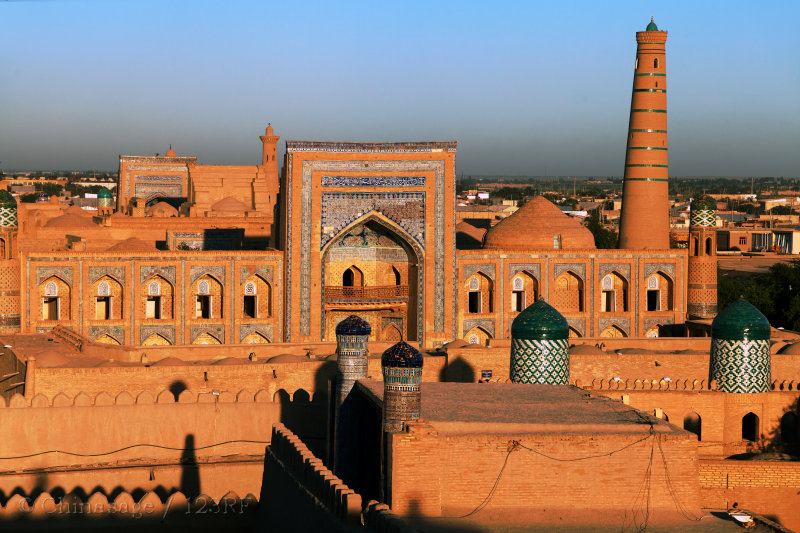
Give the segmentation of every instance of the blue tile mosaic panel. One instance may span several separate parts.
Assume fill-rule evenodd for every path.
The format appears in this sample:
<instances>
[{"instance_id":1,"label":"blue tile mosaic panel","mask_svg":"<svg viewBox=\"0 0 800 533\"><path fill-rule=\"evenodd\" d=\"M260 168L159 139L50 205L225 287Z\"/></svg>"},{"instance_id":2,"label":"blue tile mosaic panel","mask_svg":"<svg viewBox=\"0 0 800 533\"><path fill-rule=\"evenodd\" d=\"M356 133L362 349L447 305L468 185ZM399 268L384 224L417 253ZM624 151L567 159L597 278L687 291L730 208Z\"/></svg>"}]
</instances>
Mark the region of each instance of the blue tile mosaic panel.
<instances>
[{"instance_id":1,"label":"blue tile mosaic panel","mask_svg":"<svg viewBox=\"0 0 800 533\"><path fill-rule=\"evenodd\" d=\"M349 187L425 187L425 176L327 176L323 175L321 179L322 186Z\"/></svg>"}]
</instances>

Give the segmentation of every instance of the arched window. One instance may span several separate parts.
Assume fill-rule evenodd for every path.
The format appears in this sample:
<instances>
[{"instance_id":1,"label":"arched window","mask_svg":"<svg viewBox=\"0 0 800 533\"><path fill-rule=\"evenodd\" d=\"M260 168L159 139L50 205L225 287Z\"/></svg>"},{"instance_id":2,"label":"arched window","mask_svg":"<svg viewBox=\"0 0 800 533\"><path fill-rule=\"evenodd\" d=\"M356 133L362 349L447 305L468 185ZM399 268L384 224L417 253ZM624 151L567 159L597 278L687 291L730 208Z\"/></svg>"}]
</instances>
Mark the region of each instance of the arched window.
<instances>
[{"instance_id":1,"label":"arched window","mask_svg":"<svg viewBox=\"0 0 800 533\"><path fill-rule=\"evenodd\" d=\"M562 245L562 238L561 234L554 234L553 238L554 248L555 249L561 249Z\"/></svg>"},{"instance_id":2,"label":"arched window","mask_svg":"<svg viewBox=\"0 0 800 533\"><path fill-rule=\"evenodd\" d=\"M699 440L701 440L701 423L702 425L701 417L697 413L693 412L686 415L683 422L683 428L687 431L696 434Z\"/></svg>"},{"instance_id":3,"label":"arched window","mask_svg":"<svg viewBox=\"0 0 800 533\"><path fill-rule=\"evenodd\" d=\"M246 295L256 295L256 287L254 283L253 282L249 282L245 284L244 293Z\"/></svg>"},{"instance_id":4,"label":"arched window","mask_svg":"<svg viewBox=\"0 0 800 533\"><path fill-rule=\"evenodd\" d=\"M707 237L705 241L705 253L708 257L712 255L712 241L711 237Z\"/></svg>"},{"instance_id":5,"label":"arched window","mask_svg":"<svg viewBox=\"0 0 800 533\"><path fill-rule=\"evenodd\" d=\"M256 286L254 282L249 282L244 285L243 312L244 316L248 318L258 318L258 309L256 291Z\"/></svg>"},{"instance_id":6,"label":"arched window","mask_svg":"<svg viewBox=\"0 0 800 533\"><path fill-rule=\"evenodd\" d=\"M396 285L401 285L401 277L400 273L396 267L392 266L392 272L394 276L395 284Z\"/></svg>"},{"instance_id":7,"label":"arched window","mask_svg":"<svg viewBox=\"0 0 800 533\"><path fill-rule=\"evenodd\" d=\"M513 282L513 290L516 291L520 291L524 290L524 280L520 277L518 276L513 279L512 284Z\"/></svg>"},{"instance_id":8,"label":"arched window","mask_svg":"<svg viewBox=\"0 0 800 533\"><path fill-rule=\"evenodd\" d=\"M657 68L659 67L659 63L658 58L654 58L654 68L658 69Z\"/></svg>"},{"instance_id":9,"label":"arched window","mask_svg":"<svg viewBox=\"0 0 800 533\"><path fill-rule=\"evenodd\" d=\"M468 339L469 344L479 344L479 337L475 334L471 334Z\"/></svg>"},{"instance_id":10,"label":"arched window","mask_svg":"<svg viewBox=\"0 0 800 533\"><path fill-rule=\"evenodd\" d=\"M472 291L476 291L480 290L480 280L476 277L471 277L469 281L469 290Z\"/></svg>"},{"instance_id":11,"label":"arched window","mask_svg":"<svg viewBox=\"0 0 800 533\"><path fill-rule=\"evenodd\" d=\"M97 296L95 300L95 320L110 320L112 317L112 311L110 291L110 286L107 281L103 281L97 285Z\"/></svg>"},{"instance_id":12,"label":"arched window","mask_svg":"<svg viewBox=\"0 0 800 533\"><path fill-rule=\"evenodd\" d=\"M0 259L5 259L6 253L6 243L4 239L0 239Z\"/></svg>"},{"instance_id":13,"label":"arched window","mask_svg":"<svg viewBox=\"0 0 800 533\"><path fill-rule=\"evenodd\" d=\"M148 286L148 295L151 296L159 296L160 294L160 286L158 282L156 281L152 281Z\"/></svg>"},{"instance_id":14,"label":"arched window","mask_svg":"<svg viewBox=\"0 0 800 533\"><path fill-rule=\"evenodd\" d=\"M493 298L492 281L486 276L481 273L476 273L467 282L468 292L467 313L492 313Z\"/></svg>"},{"instance_id":15,"label":"arched window","mask_svg":"<svg viewBox=\"0 0 800 533\"><path fill-rule=\"evenodd\" d=\"M699 255L699 249L698 238L693 236L692 241L692 248L691 253L694 257Z\"/></svg>"},{"instance_id":16,"label":"arched window","mask_svg":"<svg viewBox=\"0 0 800 533\"><path fill-rule=\"evenodd\" d=\"M45 287L45 296L48 297L57 297L58 295L58 290L57 285L53 282L48 282Z\"/></svg>"},{"instance_id":17,"label":"arched window","mask_svg":"<svg viewBox=\"0 0 800 533\"><path fill-rule=\"evenodd\" d=\"M674 306L673 283L671 279L660 270L647 278L646 303L646 311L672 311Z\"/></svg>"},{"instance_id":18,"label":"arched window","mask_svg":"<svg viewBox=\"0 0 800 533\"><path fill-rule=\"evenodd\" d=\"M742 419L742 440L755 441L759 438L759 417L755 414L749 411Z\"/></svg>"},{"instance_id":19,"label":"arched window","mask_svg":"<svg viewBox=\"0 0 800 533\"><path fill-rule=\"evenodd\" d=\"M571 271L568 271L561 274L556 278L555 283L556 288L554 302L557 309L562 312L583 312L583 297L584 289L583 280Z\"/></svg>"}]
</instances>

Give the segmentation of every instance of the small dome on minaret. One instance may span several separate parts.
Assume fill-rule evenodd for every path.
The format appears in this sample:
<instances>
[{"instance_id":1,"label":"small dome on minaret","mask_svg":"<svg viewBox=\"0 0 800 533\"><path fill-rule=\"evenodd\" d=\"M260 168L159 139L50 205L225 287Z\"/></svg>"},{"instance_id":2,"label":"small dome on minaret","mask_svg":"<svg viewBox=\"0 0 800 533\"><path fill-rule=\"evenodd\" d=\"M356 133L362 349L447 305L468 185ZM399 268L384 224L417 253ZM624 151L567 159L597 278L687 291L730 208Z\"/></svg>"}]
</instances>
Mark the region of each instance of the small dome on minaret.
<instances>
[{"instance_id":1,"label":"small dome on minaret","mask_svg":"<svg viewBox=\"0 0 800 533\"><path fill-rule=\"evenodd\" d=\"M266 129L266 136L274 136L274 131L272 125L271 127L271 123L268 123L268 125Z\"/></svg>"},{"instance_id":2,"label":"small dome on minaret","mask_svg":"<svg viewBox=\"0 0 800 533\"><path fill-rule=\"evenodd\" d=\"M17 203L13 196L6 190L0 190L0 227L17 227Z\"/></svg>"},{"instance_id":3,"label":"small dome on minaret","mask_svg":"<svg viewBox=\"0 0 800 533\"><path fill-rule=\"evenodd\" d=\"M654 20L653 16L651 16L651 20L649 24L647 25L646 30L647 31L658 31L658 27L657 26L654 22Z\"/></svg>"},{"instance_id":4,"label":"small dome on minaret","mask_svg":"<svg viewBox=\"0 0 800 533\"><path fill-rule=\"evenodd\" d=\"M335 329L336 335L355 335L360 336L369 335L371 332L371 326L366 320L356 315L351 315L346 318L337 324Z\"/></svg>"},{"instance_id":5,"label":"small dome on minaret","mask_svg":"<svg viewBox=\"0 0 800 533\"><path fill-rule=\"evenodd\" d=\"M171 144L169 148L166 152L165 155L167 157L176 157L176 152L173 150Z\"/></svg>"}]
</instances>

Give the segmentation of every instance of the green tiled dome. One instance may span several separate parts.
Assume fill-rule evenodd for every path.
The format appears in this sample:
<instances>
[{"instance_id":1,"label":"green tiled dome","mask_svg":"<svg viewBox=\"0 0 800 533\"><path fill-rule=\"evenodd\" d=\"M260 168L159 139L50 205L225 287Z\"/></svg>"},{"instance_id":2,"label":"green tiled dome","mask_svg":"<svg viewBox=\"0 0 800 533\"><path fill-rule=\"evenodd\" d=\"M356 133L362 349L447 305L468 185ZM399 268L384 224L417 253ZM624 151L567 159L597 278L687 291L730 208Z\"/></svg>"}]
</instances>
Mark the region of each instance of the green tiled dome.
<instances>
[{"instance_id":1,"label":"green tiled dome","mask_svg":"<svg viewBox=\"0 0 800 533\"><path fill-rule=\"evenodd\" d=\"M15 208L17 207L17 203L13 196L6 190L0 190L0 207Z\"/></svg>"},{"instance_id":2,"label":"green tiled dome","mask_svg":"<svg viewBox=\"0 0 800 533\"><path fill-rule=\"evenodd\" d=\"M422 353L404 341L400 341L386 350L382 355L382 366L396 368L422 368L423 364L423 357Z\"/></svg>"},{"instance_id":3,"label":"green tiled dome","mask_svg":"<svg viewBox=\"0 0 800 533\"><path fill-rule=\"evenodd\" d=\"M755 307L744 299L739 299L720 312L712 322L712 338L716 339L737 341L770 340L770 325L768 319Z\"/></svg>"},{"instance_id":4,"label":"green tiled dome","mask_svg":"<svg viewBox=\"0 0 800 533\"><path fill-rule=\"evenodd\" d=\"M107 188L103 187L98 191L97 195L98 199L106 198L110 199L112 198L112 194Z\"/></svg>"},{"instance_id":5,"label":"green tiled dome","mask_svg":"<svg viewBox=\"0 0 800 533\"><path fill-rule=\"evenodd\" d=\"M656 24L654 23L653 18L652 16L649 24L647 25L646 30L647 31L658 31L658 28Z\"/></svg>"},{"instance_id":6,"label":"green tiled dome","mask_svg":"<svg viewBox=\"0 0 800 533\"><path fill-rule=\"evenodd\" d=\"M568 339L569 327L565 318L553 307L543 300L538 300L523 311L514 319L511 329L512 339L539 340Z\"/></svg>"}]
</instances>

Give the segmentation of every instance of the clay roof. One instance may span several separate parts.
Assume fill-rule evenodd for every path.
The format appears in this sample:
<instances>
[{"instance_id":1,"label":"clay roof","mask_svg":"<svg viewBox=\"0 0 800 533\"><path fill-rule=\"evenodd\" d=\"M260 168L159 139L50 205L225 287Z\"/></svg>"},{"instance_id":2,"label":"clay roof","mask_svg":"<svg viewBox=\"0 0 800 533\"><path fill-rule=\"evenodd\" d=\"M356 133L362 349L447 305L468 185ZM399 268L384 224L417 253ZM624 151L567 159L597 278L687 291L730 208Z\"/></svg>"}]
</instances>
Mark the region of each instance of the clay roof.
<instances>
[{"instance_id":1,"label":"clay roof","mask_svg":"<svg viewBox=\"0 0 800 533\"><path fill-rule=\"evenodd\" d=\"M173 357L168 357L155 362L150 366L183 366L187 364L186 362L176 357L172 356Z\"/></svg>"},{"instance_id":2,"label":"clay roof","mask_svg":"<svg viewBox=\"0 0 800 533\"><path fill-rule=\"evenodd\" d=\"M777 352L781 354L794 355L800 355L800 342L796 342L794 343L785 345Z\"/></svg>"},{"instance_id":3,"label":"clay roof","mask_svg":"<svg viewBox=\"0 0 800 533\"><path fill-rule=\"evenodd\" d=\"M178 212L176 208L164 201L160 201L149 208L147 215L155 217L169 217L178 216Z\"/></svg>"},{"instance_id":4,"label":"clay roof","mask_svg":"<svg viewBox=\"0 0 800 533\"><path fill-rule=\"evenodd\" d=\"M465 249L480 248L487 230L478 228L464 221L460 221L455 227L456 231L456 247L460 249Z\"/></svg>"},{"instance_id":5,"label":"clay roof","mask_svg":"<svg viewBox=\"0 0 800 533\"><path fill-rule=\"evenodd\" d=\"M89 218L77 214L73 212L69 212L65 214L54 218L48 221L44 225L44 227L97 227ZM80 208L76 208L80 211L83 212Z\"/></svg>"},{"instance_id":6,"label":"clay roof","mask_svg":"<svg viewBox=\"0 0 800 533\"><path fill-rule=\"evenodd\" d=\"M595 249L593 234L577 220L563 213L559 208L543 197L539 196L528 201L523 207L488 230L484 239L484 248L510 250L554 249L555 235L561 235L561 249Z\"/></svg>"},{"instance_id":7,"label":"clay roof","mask_svg":"<svg viewBox=\"0 0 800 533\"><path fill-rule=\"evenodd\" d=\"M119 242L108 248L107 251L155 251L157 250L151 242L144 241L135 237L131 237Z\"/></svg>"},{"instance_id":8,"label":"clay roof","mask_svg":"<svg viewBox=\"0 0 800 533\"><path fill-rule=\"evenodd\" d=\"M602 349L592 345L573 345L569 350L570 355L607 355Z\"/></svg>"},{"instance_id":9,"label":"clay roof","mask_svg":"<svg viewBox=\"0 0 800 533\"><path fill-rule=\"evenodd\" d=\"M247 206L239 200L233 197L229 196L211 205L211 210L219 212L241 212L250 210L250 207Z\"/></svg>"},{"instance_id":10,"label":"clay roof","mask_svg":"<svg viewBox=\"0 0 800 533\"><path fill-rule=\"evenodd\" d=\"M47 368L62 366L70 362L70 358L66 356L58 348L41 352L34 355L38 367Z\"/></svg>"},{"instance_id":11,"label":"clay roof","mask_svg":"<svg viewBox=\"0 0 800 533\"><path fill-rule=\"evenodd\" d=\"M310 360L308 358L303 356L291 354L281 354L271 358L267 360L267 363L288 363L307 362Z\"/></svg>"}]
</instances>

